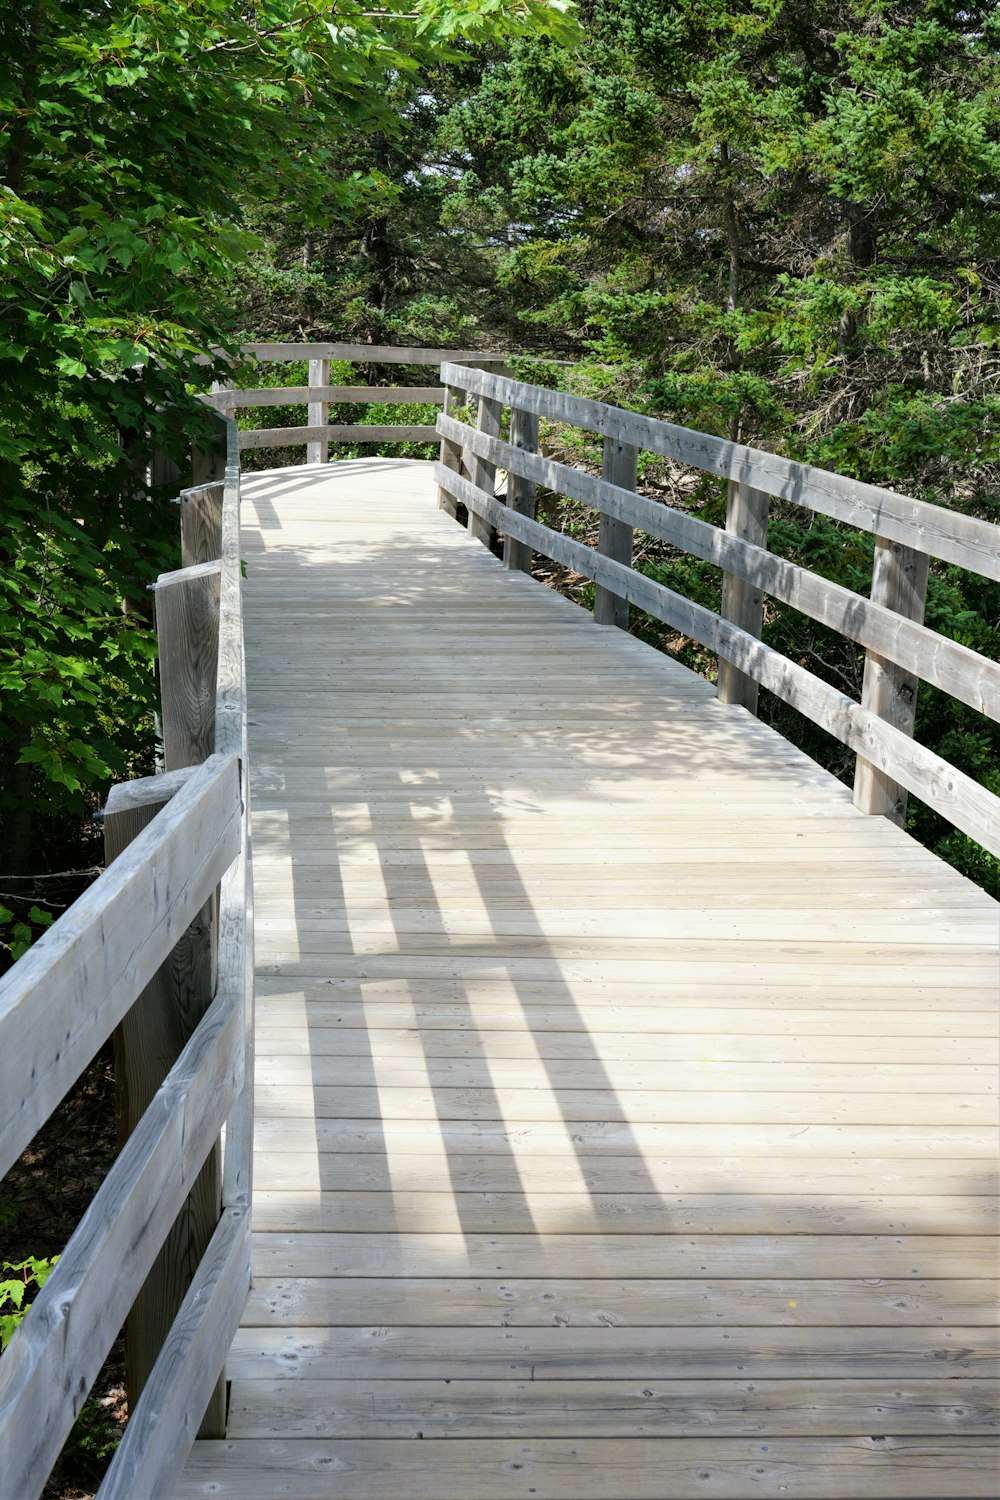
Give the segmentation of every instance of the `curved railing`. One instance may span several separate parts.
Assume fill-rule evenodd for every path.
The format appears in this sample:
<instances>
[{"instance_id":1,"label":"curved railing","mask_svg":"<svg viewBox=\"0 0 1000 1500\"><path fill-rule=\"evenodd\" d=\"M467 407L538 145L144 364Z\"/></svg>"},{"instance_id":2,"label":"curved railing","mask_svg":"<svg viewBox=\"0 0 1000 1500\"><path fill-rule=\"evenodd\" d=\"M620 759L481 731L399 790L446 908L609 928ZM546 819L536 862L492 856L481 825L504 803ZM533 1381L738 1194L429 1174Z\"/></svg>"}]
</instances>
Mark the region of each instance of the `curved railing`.
<instances>
[{"instance_id":1,"label":"curved railing","mask_svg":"<svg viewBox=\"0 0 1000 1500\"><path fill-rule=\"evenodd\" d=\"M445 362L446 407L437 424L442 443L437 471L442 505L467 507L471 532L489 545L494 528L504 535L507 566L528 572L533 550L596 582L595 617L602 624L625 625L630 602L719 655L718 698L754 710L760 684L856 752L855 805L902 823L909 791L995 855L1000 855L1000 798L913 739L918 683L925 680L994 720L1000 720L1000 665L923 624L929 557L939 558L991 579L1000 579L1000 526L759 450L579 397ZM766 543L771 495L876 535L871 597L864 597L769 552ZM866 648L862 701L858 702L760 640L766 595L770 595ZM638 455L644 449L728 480L727 527L720 529L636 493ZM724 570L720 615L633 569L632 532L637 528ZM597 478L539 453L539 417L601 435L604 441L603 475ZM588 547L535 520L535 494L539 485L580 502L600 513L599 546ZM497 467L510 475L506 504L493 493ZM455 418L453 410L477 402L476 427ZM505 409L510 411L509 442L501 437Z\"/></svg>"}]
</instances>

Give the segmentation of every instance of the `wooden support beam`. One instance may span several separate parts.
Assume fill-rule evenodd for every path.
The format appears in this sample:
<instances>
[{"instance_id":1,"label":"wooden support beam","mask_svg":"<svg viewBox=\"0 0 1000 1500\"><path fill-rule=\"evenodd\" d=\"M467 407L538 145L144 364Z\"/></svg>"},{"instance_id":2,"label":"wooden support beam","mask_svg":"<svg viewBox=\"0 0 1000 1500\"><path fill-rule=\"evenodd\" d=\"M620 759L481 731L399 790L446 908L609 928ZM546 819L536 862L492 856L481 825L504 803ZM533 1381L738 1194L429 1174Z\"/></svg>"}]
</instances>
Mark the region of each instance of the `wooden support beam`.
<instances>
[{"instance_id":1,"label":"wooden support beam","mask_svg":"<svg viewBox=\"0 0 1000 1500\"><path fill-rule=\"evenodd\" d=\"M605 481L624 489L635 490L637 486L638 447L611 436L604 438L602 476ZM598 550L600 554L631 567L634 531L631 526L603 512L600 519ZM594 617L596 623L627 629L629 613L628 601L599 585L595 588Z\"/></svg>"},{"instance_id":2,"label":"wooden support beam","mask_svg":"<svg viewBox=\"0 0 1000 1500\"><path fill-rule=\"evenodd\" d=\"M221 566L218 562L207 562L160 575L154 587L155 612L158 642L164 768L169 771L204 761L214 750L218 658Z\"/></svg>"},{"instance_id":3,"label":"wooden support beam","mask_svg":"<svg viewBox=\"0 0 1000 1500\"><path fill-rule=\"evenodd\" d=\"M515 407L511 414L511 443L521 451L537 452L539 437L539 420L536 414ZM508 472L508 503L515 512L535 519L537 487L534 482L519 475ZM506 536L504 548L504 562L508 569L531 573L532 551L530 547L514 538Z\"/></svg>"},{"instance_id":4,"label":"wooden support beam","mask_svg":"<svg viewBox=\"0 0 1000 1500\"><path fill-rule=\"evenodd\" d=\"M451 472L461 475L466 472L463 467L463 454L461 445L442 437L440 447L440 462ZM444 389L444 412L451 416L466 402L465 393L455 386L448 385ZM438 491L438 508L444 511L454 519L457 515L457 504L447 490L439 486Z\"/></svg>"},{"instance_id":5,"label":"wooden support beam","mask_svg":"<svg viewBox=\"0 0 1000 1500\"><path fill-rule=\"evenodd\" d=\"M769 495L740 481L729 481L726 526L727 532L761 548L767 547ZM755 584L733 573L723 571L721 617L751 635L760 638L762 630L764 594ZM756 714L758 699L758 684L748 675L739 671L731 662L721 657L718 667L717 697L723 703L740 705Z\"/></svg>"},{"instance_id":6,"label":"wooden support beam","mask_svg":"<svg viewBox=\"0 0 1000 1500\"><path fill-rule=\"evenodd\" d=\"M323 358L309 359L309 387L325 387L329 385L329 372L330 360ZM312 399L308 404L307 423L308 427L325 427L328 422L329 403L322 399ZM327 463L329 443L324 439L307 443L306 457L308 463Z\"/></svg>"},{"instance_id":7,"label":"wooden support beam","mask_svg":"<svg viewBox=\"0 0 1000 1500\"><path fill-rule=\"evenodd\" d=\"M920 624L923 620L928 582L929 558L926 554L886 538L876 536L871 595L872 601ZM914 673L869 649L866 653L862 698L862 705L907 735L913 736L919 679ZM901 827L905 821L907 790L886 773L859 755L856 764L853 804L864 813L885 816Z\"/></svg>"},{"instance_id":8,"label":"wooden support beam","mask_svg":"<svg viewBox=\"0 0 1000 1500\"><path fill-rule=\"evenodd\" d=\"M213 896L203 907L162 966L143 990L114 1033L116 1104L119 1148L129 1139L211 1003L216 989L216 901ZM221 1146L216 1141L126 1320L126 1383L130 1411L134 1409L221 1215ZM180 787L183 771L111 789L104 819L105 859L109 866L146 827ZM203 1436L225 1436L225 1384L220 1378L209 1401L202 1429Z\"/></svg>"},{"instance_id":9,"label":"wooden support beam","mask_svg":"<svg viewBox=\"0 0 1000 1500\"><path fill-rule=\"evenodd\" d=\"M474 454L465 454L471 480L475 487L490 496L494 496L496 468L495 464ZM494 437L499 436L503 406L501 402L484 395L479 398L477 429ZM468 515L468 529L470 534L489 548L493 545L495 533L493 526L482 516L470 509Z\"/></svg>"}]
</instances>

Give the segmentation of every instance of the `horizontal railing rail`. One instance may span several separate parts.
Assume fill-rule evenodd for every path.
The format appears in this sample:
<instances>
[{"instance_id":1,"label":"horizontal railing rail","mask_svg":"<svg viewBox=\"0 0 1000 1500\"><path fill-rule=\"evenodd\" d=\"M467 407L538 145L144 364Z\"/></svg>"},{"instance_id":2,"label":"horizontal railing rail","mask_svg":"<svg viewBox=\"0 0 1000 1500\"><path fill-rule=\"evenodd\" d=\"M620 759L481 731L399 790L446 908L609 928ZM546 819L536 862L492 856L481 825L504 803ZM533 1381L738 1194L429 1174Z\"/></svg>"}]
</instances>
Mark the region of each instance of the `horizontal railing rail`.
<instances>
[{"instance_id":1,"label":"horizontal railing rail","mask_svg":"<svg viewBox=\"0 0 1000 1500\"><path fill-rule=\"evenodd\" d=\"M180 496L182 569L159 578L156 593L164 773L112 789L104 817L107 869L0 982L0 1174L7 1171L102 1045L113 1036L121 1152L0 1360L0 1498L31 1500L42 1488L123 1323L130 1419L100 1491L101 1500L147 1500L169 1493L198 1431L224 1436L225 1394L221 1371L249 1289L252 1092L252 903L239 519L240 473L236 423L226 420L225 457L200 461L223 472Z\"/></svg>"},{"instance_id":2,"label":"horizontal railing rail","mask_svg":"<svg viewBox=\"0 0 1000 1500\"><path fill-rule=\"evenodd\" d=\"M453 514L464 504L471 532L489 545L495 531L504 535L507 566L528 572L535 551L596 583L595 615L601 623L626 625L630 603L690 637L719 656L719 698L755 710L757 687L762 685L856 753L855 803L861 810L903 821L907 793L913 793L994 854L1000 854L1000 798L913 739L917 683L927 682L1000 722L1000 666L922 623L929 557L941 558L989 578L1000 577L1000 528L982 520L638 414L446 362L441 376L455 406L478 403L475 427L446 411L437 420L442 449L437 469L440 503ZM871 598L861 596L767 550L768 505L772 495L875 534L876 546ZM866 648L863 698L858 702L760 640L764 600L769 594ZM726 530L636 493L639 451L660 454L730 481ZM633 530L639 529L723 570L722 608L718 614L638 572L631 566ZM597 433L604 438L603 478L591 475L539 453L539 417ZM601 518L597 548L574 540L535 519L535 493L540 486L591 507ZM497 468L510 476L506 503L493 493ZM510 440L501 437L504 409L510 412Z\"/></svg>"},{"instance_id":3,"label":"horizontal railing rail","mask_svg":"<svg viewBox=\"0 0 1000 1500\"><path fill-rule=\"evenodd\" d=\"M437 366L443 360L504 368L505 355L463 350L430 350L423 348L317 343L251 343L241 347L248 364L308 361L310 383L306 386L241 388L236 384L214 388L210 399L219 411L234 417L236 412L280 406L306 406L305 425L242 430L239 434L240 451L307 446L307 462L327 462L330 442L360 442L382 445L399 442L437 442L437 428L432 424L395 423L391 424L329 423L330 405L444 404L445 394L440 386L330 385L330 361L349 362L354 365Z\"/></svg>"}]
</instances>

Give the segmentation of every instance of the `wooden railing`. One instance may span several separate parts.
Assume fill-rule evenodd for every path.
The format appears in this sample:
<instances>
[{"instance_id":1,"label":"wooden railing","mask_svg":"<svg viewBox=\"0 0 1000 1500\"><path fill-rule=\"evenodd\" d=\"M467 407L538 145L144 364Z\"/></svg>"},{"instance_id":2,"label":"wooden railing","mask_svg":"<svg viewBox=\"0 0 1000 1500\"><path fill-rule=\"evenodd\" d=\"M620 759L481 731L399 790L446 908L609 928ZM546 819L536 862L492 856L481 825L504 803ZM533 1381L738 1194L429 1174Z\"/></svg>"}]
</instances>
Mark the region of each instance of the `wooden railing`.
<instances>
[{"instance_id":1,"label":"wooden railing","mask_svg":"<svg viewBox=\"0 0 1000 1500\"><path fill-rule=\"evenodd\" d=\"M718 698L754 710L760 684L856 752L855 805L902 823L909 791L995 855L1000 855L1000 798L912 738L919 681L927 682L996 721L1000 718L1000 665L923 624L929 557L939 558L991 579L1000 579L1000 527L951 510L632 412L447 362L441 367L448 403L437 424L442 446L437 472L440 504L454 515L459 502L467 508L469 531L489 545L495 529L504 535L506 566L529 572L533 550L572 569L596 584L595 615L599 623L626 625L630 603L718 654ZM877 541L870 599L773 554L766 547L769 503L773 496L874 534ZM858 702L760 640L767 594L866 648L862 701ZM638 456L643 449L728 480L727 522L724 530L636 493ZM723 569L720 615L636 571L630 564L635 528ZM539 453L538 418L580 428L604 440L603 474L600 479ZM597 549L576 541L535 520L535 494L539 486L580 502L601 514ZM506 503L493 494L497 467L509 473ZM473 402L478 409L475 428L452 412ZM501 438L504 409L510 411L509 440Z\"/></svg>"},{"instance_id":2,"label":"wooden railing","mask_svg":"<svg viewBox=\"0 0 1000 1500\"><path fill-rule=\"evenodd\" d=\"M252 924L240 547L240 474L237 426L227 421L225 461L218 479L180 495L182 570L161 576L155 588L165 773L113 789L103 818L108 868L0 982L0 1175L7 1171L107 1039L114 1036L120 1154L0 1361L0 1498L22 1500L38 1496L118 1332L125 1323L129 1422L99 1493L102 1500L149 1500L169 1492L197 1433L225 1435L224 1361L249 1290L253 1048Z\"/></svg>"},{"instance_id":3,"label":"wooden railing","mask_svg":"<svg viewBox=\"0 0 1000 1500\"><path fill-rule=\"evenodd\" d=\"M330 362L337 361L358 365L437 366L444 360L483 367L504 367L504 355L470 351L325 343L254 343L241 346L249 361L270 362L308 361L308 386L253 388L215 385L210 398L220 412L233 417L238 410L294 405L306 407L306 422L302 426L245 430L239 433L240 451L306 445L308 463L327 462L330 441L384 444L399 442L436 442L438 429L432 425L394 425L329 424L329 408L331 404L388 405L416 403L442 405L445 398L441 386L393 386L329 385Z\"/></svg>"}]
</instances>

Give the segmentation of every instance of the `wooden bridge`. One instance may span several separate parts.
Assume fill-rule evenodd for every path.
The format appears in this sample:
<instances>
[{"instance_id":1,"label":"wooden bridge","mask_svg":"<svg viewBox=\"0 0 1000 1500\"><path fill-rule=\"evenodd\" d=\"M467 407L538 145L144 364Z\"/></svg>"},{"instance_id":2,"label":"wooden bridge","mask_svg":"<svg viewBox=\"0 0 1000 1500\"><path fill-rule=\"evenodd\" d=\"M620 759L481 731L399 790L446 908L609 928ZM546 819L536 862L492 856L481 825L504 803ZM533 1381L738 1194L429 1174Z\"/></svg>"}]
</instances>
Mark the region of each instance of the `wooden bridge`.
<instances>
[{"instance_id":1,"label":"wooden bridge","mask_svg":"<svg viewBox=\"0 0 1000 1500\"><path fill-rule=\"evenodd\" d=\"M921 623L928 556L1000 577L996 527L664 423L517 382L466 352L443 366L440 464L384 457L326 464L327 404L371 394L327 384L336 346L313 346L306 428L236 433L235 409L278 402L273 392L219 392L228 434L226 474L182 495L183 569L158 581L165 774L115 792L105 821L113 865L0 988L0 1139L5 1169L114 1027L131 1136L97 1199L0 1364L0 1497L35 1497L129 1308L129 1380L138 1404L99 1497L266 1500L686 1500L690 1497L965 1498L997 1493L996 1181L1000 908L898 827L910 791L997 853L1000 803L911 738L918 679L997 718L1000 668ZM837 517L878 537L871 599L852 594L766 550L770 495ZM760 642L765 594L840 630L869 653L860 704ZM667 455L730 480L727 527L714 529L636 493L640 451ZM792 703L859 754L854 794L753 716L758 683ZM631 568L633 530L662 538L724 569L721 617ZM624 632L630 602L720 654L719 689ZM605 443L601 480L543 453L538 418L597 433ZM598 549L535 520L538 486L579 499L602 514ZM594 580L596 619L528 575L538 553ZM239 448L308 442L308 464L240 475ZM378 357L430 364L437 351L395 351ZM255 346L265 360L300 356L297 346Z\"/></svg>"}]
</instances>

